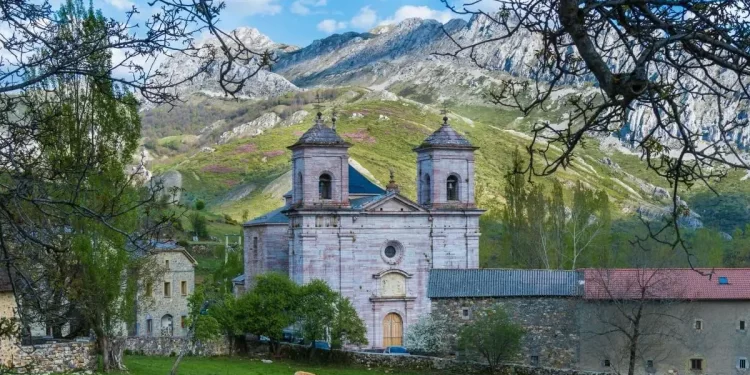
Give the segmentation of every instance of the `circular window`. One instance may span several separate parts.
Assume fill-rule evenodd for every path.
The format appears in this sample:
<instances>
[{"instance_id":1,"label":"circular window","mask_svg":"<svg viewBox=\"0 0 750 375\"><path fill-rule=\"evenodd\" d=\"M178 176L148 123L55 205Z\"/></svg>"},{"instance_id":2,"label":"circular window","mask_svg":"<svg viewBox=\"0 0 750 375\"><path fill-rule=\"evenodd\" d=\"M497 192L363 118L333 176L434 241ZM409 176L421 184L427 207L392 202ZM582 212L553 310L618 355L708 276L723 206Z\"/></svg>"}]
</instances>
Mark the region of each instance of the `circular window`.
<instances>
[{"instance_id":1,"label":"circular window","mask_svg":"<svg viewBox=\"0 0 750 375\"><path fill-rule=\"evenodd\" d=\"M393 265L399 263L403 255L403 249L400 243L396 241L388 241L385 246L381 251L381 256L384 261L389 264Z\"/></svg>"}]
</instances>

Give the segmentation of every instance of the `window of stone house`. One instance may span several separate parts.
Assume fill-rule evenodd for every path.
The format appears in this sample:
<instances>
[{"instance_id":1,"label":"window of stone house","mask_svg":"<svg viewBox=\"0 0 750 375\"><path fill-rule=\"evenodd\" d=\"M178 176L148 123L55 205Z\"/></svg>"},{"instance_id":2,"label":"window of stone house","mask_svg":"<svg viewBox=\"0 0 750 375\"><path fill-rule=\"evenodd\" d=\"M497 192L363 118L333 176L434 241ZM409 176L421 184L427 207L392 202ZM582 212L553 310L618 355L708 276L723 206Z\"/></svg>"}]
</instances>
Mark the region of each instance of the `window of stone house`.
<instances>
[{"instance_id":1,"label":"window of stone house","mask_svg":"<svg viewBox=\"0 0 750 375\"><path fill-rule=\"evenodd\" d=\"M153 326L152 321L151 319L147 319L146 322L146 331L147 335L152 335L153 331Z\"/></svg>"},{"instance_id":2,"label":"window of stone house","mask_svg":"<svg viewBox=\"0 0 750 375\"><path fill-rule=\"evenodd\" d=\"M169 260L165 260L165 267L168 271L170 268L170 262Z\"/></svg>"},{"instance_id":3,"label":"window of stone house","mask_svg":"<svg viewBox=\"0 0 750 375\"><path fill-rule=\"evenodd\" d=\"M746 322L744 320L740 320L739 323L739 330L744 331L746 328Z\"/></svg>"},{"instance_id":4,"label":"window of stone house","mask_svg":"<svg viewBox=\"0 0 750 375\"><path fill-rule=\"evenodd\" d=\"M256 254L257 253L258 247L258 237L253 237L253 250Z\"/></svg>"},{"instance_id":5,"label":"window of stone house","mask_svg":"<svg viewBox=\"0 0 750 375\"><path fill-rule=\"evenodd\" d=\"M539 364L539 356L537 355L532 355L530 358L530 365L534 366L538 366Z\"/></svg>"},{"instance_id":6,"label":"window of stone house","mask_svg":"<svg viewBox=\"0 0 750 375\"><path fill-rule=\"evenodd\" d=\"M186 296L188 294L188 290L187 281L181 281L181 294L182 296Z\"/></svg>"},{"instance_id":7,"label":"window of stone house","mask_svg":"<svg viewBox=\"0 0 750 375\"><path fill-rule=\"evenodd\" d=\"M702 359L694 358L692 359L690 359L690 366L691 370L702 370L703 368L703 361Z\"/></svg>"},{"instance_id":8,"label":"window of stone house","mask_svg":"<svg viewBox=\"0 0 750 375\"><path fill-rule=\"evenodd\" d=\"M747 369L747 358L746 358L742 357L744 358L739 358L737 362L737 368L740 369Z\"/></svg>"},{"instance_id":9,"label":"window of stone house","mask_svg":"<svg viewBox=\"0 0 750 375\"><path fill-rule=\"evenodd\" d=\"M459 200L458 195L459 197L458 186L458 176L452 175L447 178L446 186L447 198L448 201L455 201Z\"/></svg>"},{"instance_id":10,"label":"window of stone house","mask_svg":"<svg viewBox=\"0 0 750 375\"><path fill-rule=\"evenodd\" d=\"M332 199L332 179L330 175L325 173L320 176L319 181L319 199Z\"/></svg>"},{"instance_id":11,"label":"window of stone house","mask_svg":"<svg viewBox=\"0 0 750 375\"><path fill-rule=\"evenodd\" d=\"M164 282L164 297L171 297L171 282Z\"/></svg>"},{"instance_id":12,"label":"window of stone house","mask_svg":"<svg viewBox=\"0 0 750 375\"><path fill-rule=\"evenodd\" d=\"M153 284L149 282L147 282L145 288L145 296L147 297L151 297L152 295L153 288Z\"/></svg>"},{"instance_id":13,"label":"window of stone house","mask_svg":"<svg viewBox=\"0 0 750 375\"><path fill-rule=\"evenodd\" d=\"M697 330L702 330L703 328L703 321L699 319L696 319L694 322L694 329Z\"/></svg>"},{"instance_id":14,"label":"window of stone house","mask_svg":"<svg viewBox=\"0 0 750 375\"><path fill-rule=\"evenodd\" d=\"M605 359L603 362L603 367L611 367L611 363L609 359Z\"/></svg>"},{"instance_id":15,"label":"window of stone house","mask_svg":"<svg viewBox=\"0 0 750 375\"><path fill-rule=\"evenodd\" d=\"M654 361L652 360L647 360L646 363L646 367L649 368L653 368L654 366Z\"/></svg>"},{"instance_id":16,"label":"window of stone house","mask_svg":"<svg viewBox=\"0 0 750 375\"><path fill-rule=\"evenodd\" d=\"M470 308L466 307L462 307L461 310L461 318L467 320L471 318L471 312Z\"/></svg>"},{"instance_id":17,"label":"window of stone house","mask_svg":"<svg viewBox=\"0 0 750 375\"><path fill-rule=\"evenodd\" d=\"M187 316L183 315L181 317L181 328L185 328L186 326L186 317Z\"/></svg>"}]
</instances>

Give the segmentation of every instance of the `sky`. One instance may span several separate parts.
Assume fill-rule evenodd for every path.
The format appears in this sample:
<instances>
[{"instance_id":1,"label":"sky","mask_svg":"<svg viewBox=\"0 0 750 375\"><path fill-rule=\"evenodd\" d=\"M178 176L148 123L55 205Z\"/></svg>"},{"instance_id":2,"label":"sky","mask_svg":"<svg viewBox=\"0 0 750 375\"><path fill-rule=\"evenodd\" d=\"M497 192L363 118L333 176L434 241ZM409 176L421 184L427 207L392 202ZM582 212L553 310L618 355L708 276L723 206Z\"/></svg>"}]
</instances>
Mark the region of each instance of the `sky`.
<instances>
[{"instance_id":1,"label":"sky","mask_svg":"<svg viewBox=\"0 0 750 375\"><path fill-rule=\"evenodd\" d=\"M435 19L443 23L460 16L447 9L440 0L264 0L224 0L228 7L222 12L220 26L226 30L231 30L240 26L255 27L274 41L303 47L315 40L324 38L332 34L350 31L363 32L381 24L396 23L408 18L416 17L426 19ZM102 9L105 16L120 19L134 5L144 14L149 13L148 0L93 0L94 6Z\"/></svg>"}]
</instances>

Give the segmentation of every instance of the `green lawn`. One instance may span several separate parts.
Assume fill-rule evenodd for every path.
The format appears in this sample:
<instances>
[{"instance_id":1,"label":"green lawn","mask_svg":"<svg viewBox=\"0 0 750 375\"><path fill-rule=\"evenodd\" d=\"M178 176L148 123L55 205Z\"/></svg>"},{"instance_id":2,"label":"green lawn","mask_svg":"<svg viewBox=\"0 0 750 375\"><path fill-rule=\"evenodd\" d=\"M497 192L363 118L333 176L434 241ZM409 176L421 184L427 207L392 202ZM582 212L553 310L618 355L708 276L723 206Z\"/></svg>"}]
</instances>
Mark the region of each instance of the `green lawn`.
<instances>
[{"instance_id":1,"label":"green lawn","mask_svg":"<svg viewBox=\"0 0 750 375\"><path fill-rule=\"evenodd\" d=\"M292 375L297 371L304 371L311 372L317 375L376 375L389 374L416 375L420 373L378 369L356 368L349 367L308 365L301 363L285 361L275 361L270 364L263 363L259 360L255 360L240 358L225 358L185 357L182 362L179 371L179 375ZM168 375L175 358L171 357L126 356L125 363L130 375Z\"/></svg>"}]
</instances>

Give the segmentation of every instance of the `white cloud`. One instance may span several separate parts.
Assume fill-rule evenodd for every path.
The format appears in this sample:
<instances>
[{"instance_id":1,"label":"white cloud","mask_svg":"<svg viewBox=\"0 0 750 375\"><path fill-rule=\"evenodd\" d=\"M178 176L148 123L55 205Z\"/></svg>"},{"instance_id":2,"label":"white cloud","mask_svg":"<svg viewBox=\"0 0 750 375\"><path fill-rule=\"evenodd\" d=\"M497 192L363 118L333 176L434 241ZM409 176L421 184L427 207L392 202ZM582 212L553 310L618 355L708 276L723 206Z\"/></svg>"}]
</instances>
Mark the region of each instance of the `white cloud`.
<instances>
[{"instance_id":1,"label":"white cloud","mask_svg":"<svg viewBox=\"0 0 750 375\"><path fill-rule=\"evenodd\" d=\"M297 0L292 3L290 10L293 13L301 15L306 15L311 12L310 7L321 7L327 5L327 0Z\"/></svg>"},{"instance_id":2,"label":"white cloud","mask_svg":"<svg viewBox=\"0 0 750 375\"><path fill-rule=\"evenodd\" d=\"M130 10L135 5L132 1L126 0L106 0L107 2L108 3L114 7L119 10Z\"/></svg>"},{"instance_id":3,"label":"white cloud","mask_svg":"<svg viewBox=\"0 0 750 375\"><path fill-rule=\"evenodd\" d=\"M356 28L365 29L371 28L377 21L377 15L376 11L370 8L370 6L366 6L361 8L358 14L354 16L351 20L351 25Z\"/></svg>"},{"instance_id":4,"label":"white cloud","mask_svg":"<svg viewBox=\"0 0 750 375\"><path fill-rule=\"evenodd\" d=\"M322 31L328 33L333 33L338 30L345 28L347 26L346 22L337 21L332 19L326 19L317 24L317 28Z\"/></svg>"},{"instance_id":5,"label":"white cloud","mask_svg":"<svg viewBox=\"0 0 750 375\"><path fill-rule=\"evenodd\" d=\"M380 25L397 23L410 18L434 19L442 23L446 23L457 16L449 10L443 10L441 11L432 9L426 6L419 6L407 5L401 7L395 12L393 16L380 22Z\"/></svg>"},{"instance_id":6,"label":"white cloud","mask_svg":"<svg viewBox=\"0 0 750 375\"><path fill-rule=\"evenodd\" d=\"M273 15L280 13L282 9L281 5L279 4L279 0L226 0L227 7L228 8L222 11L222 15L235 12L240 12L244 15L254 15L256 14ZM117 2L122 0L113 0Z\"/></svg>"}]
</instances>

